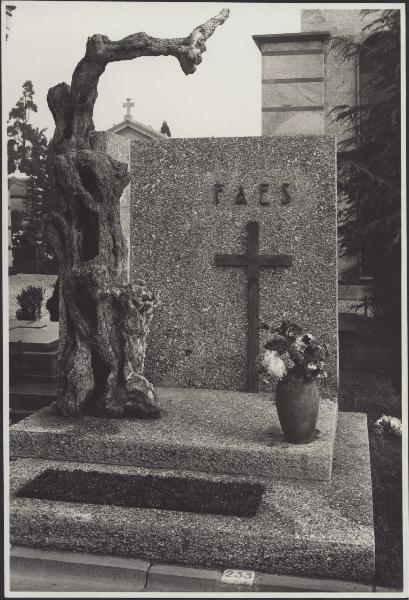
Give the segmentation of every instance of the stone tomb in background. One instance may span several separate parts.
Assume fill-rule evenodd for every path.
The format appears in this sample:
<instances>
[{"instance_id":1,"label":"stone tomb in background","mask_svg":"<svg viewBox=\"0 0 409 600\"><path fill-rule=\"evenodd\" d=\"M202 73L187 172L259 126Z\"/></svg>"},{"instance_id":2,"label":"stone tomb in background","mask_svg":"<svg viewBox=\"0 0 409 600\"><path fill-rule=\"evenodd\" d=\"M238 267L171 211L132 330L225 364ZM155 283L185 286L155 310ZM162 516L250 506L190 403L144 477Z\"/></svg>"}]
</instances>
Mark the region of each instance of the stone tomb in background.
<instances>
[{"instance_id":1,"label":"stone tomb in background","mask_svg":"<svg viewBox=\"0 0 409 600\"><path fill-rule=\"evenodd\" d=\"M258 391L254 363L258 348L258 321L280 324L282 319L289 319L298 323L328 345L330 352L328 368L330 385L336 388L338 362L337 321L336 222L335 138L331 136L296 136L276 138L261 137L233 138L174 139L166 143L131 141L131 246L130 269L132 280L145 279L150 287L160 293L162 303L155 313L148 344L146 371L153 384L205 388Z\"/></svg>"}]
</instances>

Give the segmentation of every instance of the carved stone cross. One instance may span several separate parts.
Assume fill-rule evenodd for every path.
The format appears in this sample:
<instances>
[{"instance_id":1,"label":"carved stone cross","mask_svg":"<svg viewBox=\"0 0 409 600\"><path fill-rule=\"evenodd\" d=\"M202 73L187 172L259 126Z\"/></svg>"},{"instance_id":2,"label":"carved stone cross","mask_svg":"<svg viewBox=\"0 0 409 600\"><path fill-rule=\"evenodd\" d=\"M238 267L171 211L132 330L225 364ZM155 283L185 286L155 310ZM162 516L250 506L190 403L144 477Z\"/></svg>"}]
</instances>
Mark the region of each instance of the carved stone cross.
<instances>
[{"instance_id":1,"label":"carved stone cross","mask_svg":"<svg viewBox=\"0 0 409 600\"><path fill-rule=\"evenodd\" d=\"M252 221L247 223L247 252L243 255L234 254L230 255L222 254L216 254L215 258L217 266L224 267L247 267L248 293L248 327L247 350L248 374L248 392L259 392L259 380L256 365L256 359L259 352L259 272L260 268L276 267L284 267L292 265L292 257L288 255L259 255L259 223Z\"/></svg>"},{"instance_id":2,"label":"carved stone cross","mask_svg":"<svg viewBox=\"0 0 409 600\"><path fill-rule=\"evenodd\" d=\"M131 98L127 98L126 100L127 101L123 103L123 107L127 109L127 111L125 117L127 118L131 118L131 108L134 107L134 103L132 101L131 103Z\"/></svg>"}]
</instances>

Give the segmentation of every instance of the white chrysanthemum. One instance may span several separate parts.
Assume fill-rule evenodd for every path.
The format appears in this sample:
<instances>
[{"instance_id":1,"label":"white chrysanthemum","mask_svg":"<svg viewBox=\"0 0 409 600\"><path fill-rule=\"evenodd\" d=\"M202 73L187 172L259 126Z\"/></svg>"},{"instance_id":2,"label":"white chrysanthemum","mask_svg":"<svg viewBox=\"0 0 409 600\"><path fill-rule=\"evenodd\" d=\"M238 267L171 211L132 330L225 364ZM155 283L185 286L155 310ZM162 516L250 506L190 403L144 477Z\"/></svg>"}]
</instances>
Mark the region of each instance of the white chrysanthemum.
<instances>
[{"instance_id":1,"label":"white chrysanthemum","mask_svg":"<svg viewBox=\"0 0 409 600\"><path fill-rule=\"evenodd\" d=\"M267 374L274 378L281 379L285 376L286 372L286 368L284 362L278 355L276 351L266 350L263 356L262 361L262 365L265 370Z\"/></svg>"},{"instance_id":2,"label":"white chrysanthemum","mask_svg":"<svg viewBox=\"0 0 409 600\"><path fill-rule=\"evenodd\" d=\"M286 368L287 372L292 369L295 365L288 352L286 351L285 353L281 355L281 359L282 359Z\"/></svg>"},{"instance_id":3,"label":"white chrysanthemum","mask_svg":"<svg viewBox=\"0 0 409 600\"><path fill-rule=\"evenodd\" d=\"M318 368L316 364L311 362L307 364L307 370L311 372L313 372L317 371Z\"/></svg>"},{"instance_id":4,"label":"white chrysanthemum","mask_svg":"<svg viewBox=\"0 0 409 600\"><path fill-rule=\"evenodd\" d=\"M302 336L297 336L294 343L295 350L303 352L305 350L306 344L303 342L302 337Z\"/></svg>"},{"instance_id":5,"label":"white chrysanthemum","mask_svg":"<svg viewBox=\"0 0 409 600\"><path fill-rule=\"evenodd\" d=\"M394 434L398 436L402 436L402 423L398 418L384 415L375 422L375 426L385 434Z\"/></svg>"}]
</instances>

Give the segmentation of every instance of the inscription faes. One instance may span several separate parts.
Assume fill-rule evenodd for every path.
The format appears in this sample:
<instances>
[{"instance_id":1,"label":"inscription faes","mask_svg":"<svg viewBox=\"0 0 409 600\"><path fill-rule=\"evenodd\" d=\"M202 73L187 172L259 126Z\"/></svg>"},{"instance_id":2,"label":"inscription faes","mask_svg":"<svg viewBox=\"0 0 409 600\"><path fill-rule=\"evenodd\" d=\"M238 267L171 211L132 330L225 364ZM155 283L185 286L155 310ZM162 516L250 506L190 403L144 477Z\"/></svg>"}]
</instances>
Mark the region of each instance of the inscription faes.
<instances>
[{"instance_id":1,"label":"inscription faes","mask_svg":"<svg viewBox=\"0 0 409 600\"><path fill-rule=\"evenodd\" d=\"M247 200L242 186L239 186L238 192L237 192L235 200L235 204L238 205L243 205L247 204Z\"/></svg>"},{"instance_id":2,"label":"inscription faes","mask_svg":"<svg viewBox=\"0 0 409 600\"><path fill-rule=\"evenodd\" d=\"M259 200L260 204L265 205L269 205L270 201L268 197L269 185L270 184L265 183L261 183L259 186Z\"/></svg>"},{"instance_id":3,"label":"inscription faes","mask_svg":"<svg viewBox=\"0 0 409 600\"><path fill-rule=\"evenodd\" d=\"M235 205L247 205L253 203L253 198L247 195L242 185L240 185L236 188L234 190L231 197L228 197L226 193L226 184L218 182L214 184L214 201L216 205L228 202ZM271 189L270 184L266 183L260 183L258 186L257 199L258 203L264 206L267 206L272 204L273 197L276 196L276 191ZM290 183L283 183L279 189L279 195L281 204L289 204L291 201L291 197L289 189Z\"/></svg>"}]
</instances>

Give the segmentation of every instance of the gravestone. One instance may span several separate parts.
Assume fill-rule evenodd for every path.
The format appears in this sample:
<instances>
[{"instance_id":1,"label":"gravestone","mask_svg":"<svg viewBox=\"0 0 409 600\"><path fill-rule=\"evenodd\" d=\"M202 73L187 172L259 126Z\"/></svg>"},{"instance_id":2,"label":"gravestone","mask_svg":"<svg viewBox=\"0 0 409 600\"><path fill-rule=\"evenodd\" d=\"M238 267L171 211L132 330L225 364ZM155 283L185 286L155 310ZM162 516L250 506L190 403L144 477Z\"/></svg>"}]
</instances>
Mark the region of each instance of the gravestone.
<instances>
[{"instance_id":1,"label":"gravestone","mask_svg":"<svg viewBox=\"0 0 409 600\"><path fill-rule=\"evenodd\" d=\"M127 146L91 133L97 81L109 61L149 54L175 54L187 75L200 63L205 41L229 13L224 10L183 39L161 41L139 33L114 43L99 34L88 39L86 55L74 72L71 89L64 83L49 90L48 101L56 120L55 146L60 152L56 177L70 199L58 222L77 218L82 234L67 225L62 231L76 234L65 240L60 227L53 229L76 268L66 266L64 298L79 308L69 320L59 322L67 341L60 362L68 387L60 386L58 414L52 405L11 427L10 539L22 570L30 571L35 555L32 549L70 551L74 576L96 561L90 554L143 559L146 570L151 561L304 576L371 583L374 570L374 545L369 454L365 415L340 414L338 430L336 395L337 361L335 140L331 137L238 138L134 142ZM287 444L280 428L271 390L259 394L255 360L262 341L262 320L279 324L283 318L295 321L329 346L329 386L321 396L320 413L313 441L305 445ZM119 297L118 288L126 279L121 229L126 231L128 198L130 203L131 283L143 278L162 295L162 304L153 321L145 372L155 383L162 418L154 420L115 419L89 415L78 418L78 400L87 404L90 370L106 397L107 367L115 364L108 401L115 400L130 377L124 367L127 340L135 333L131 288ZM138 339L128 365L138 361L138 377L143 378L144 337ZM99 314L90 311L82 288L71 284L80 272ZM90 194L96 203L98 216L79 209ZM131 165L130 188L125 166L111 160L108 154ZM146 335L146 305L138 306ZM106 347L116 351L107 362ZM102 185L94 189L94 176ZM108 414L125 416L118 410Z\"/></svg>"},{"instance_id":2,"label":"gravestone","mask_svg":"<svg viewBox=\"0 0 409 600\"><path fill-rule=\"evenodd\" d=\"M166 385L252 391L259 390L255 361L260 345L259 321L280 324L283 319L293 320L328 345L330 352L328 369L330 387L337 386L337 317L335 139L330 136L296 136L276 138L170 139L167 144L137 141L131 142L131 279L145 278L151 288L160 292L162 303L152 324L146 360L146 375L157 385Z\"/></svg>"},{"instance_id":3,"label":"gravestone","mask_svg":"<svg viewBox=\"0 0 409 600\"><path fill-rule=\"evenodd\" d=\"M371 583L374 572L374 543L369 450L365 415L341 413L337 419L337 405L334 401L337 376L335 165L334 137L308 137L169 140L167 144L131 142L131 281L143 277L161 294L162 306L156 313L148 344L147 369L155 385L162 418L151 421L62 417L50 406L10 428L10 456L14 458L11 485L10 531L23 565L30 565L32 548L68 550L79 554L72 571L78 572L89 554L143 559L148 562L242 570L331 579L342 589L343 582ZM330 385L322 390L317 432L311 444L293 445L284 441L271 393L248 393L258 387L253 361L263 341L261 321L280 323L283 318L294 320L329 345Z\"/></svg>"}]
</instances>

